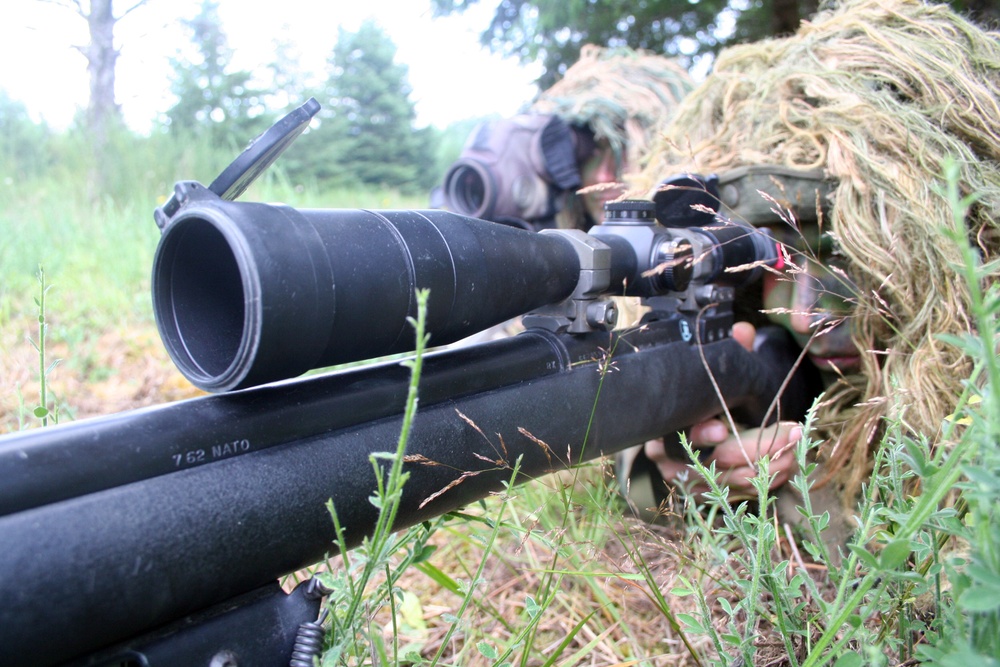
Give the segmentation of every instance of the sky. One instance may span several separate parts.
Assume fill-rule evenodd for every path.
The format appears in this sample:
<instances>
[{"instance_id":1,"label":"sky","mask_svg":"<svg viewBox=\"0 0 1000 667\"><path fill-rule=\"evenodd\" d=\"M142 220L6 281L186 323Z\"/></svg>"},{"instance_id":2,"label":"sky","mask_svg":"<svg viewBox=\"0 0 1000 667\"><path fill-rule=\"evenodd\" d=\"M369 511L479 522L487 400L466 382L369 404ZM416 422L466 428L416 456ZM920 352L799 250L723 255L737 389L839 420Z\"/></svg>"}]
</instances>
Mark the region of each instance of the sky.
<instances>
[{"instance_id":1,"label":"sky","mask_svg":"<svg viewBox=\"0 0 1000 667\"><path fill-rule=\"evenodd\" d=\"M522 67L516 59L504 59L479 45L479 33L487 26L494 3L484 2L460 16L431 19L430 0L283 0L274 3L261 0L219 0L219 14L234 55L233 68L252 70L272 61L274 38L284 37L296 45L303 68L322 77L340 26L354 32L365 18L374 18L398 47L396 62L408 65L418 124L444 127L454 121L493 114L510 115L517 112L537 92L533 82L541 73L540 67ZM69 9L37 0L5 0L4 20L0 24L0 89L26 105L34 117L58 129L65 128L89 98L86 60L73 46L88 43L86 22ZM180 21L198 14L199 0L151 0L127 16L116 27L116 42L121 51L117 67L116 92L128 125L138 132L147 132L157 117L172 105L170 58L190 47L190 39ZM133 0L115 0L115 4L127 8Z\"/></svg>"}]
</instances>

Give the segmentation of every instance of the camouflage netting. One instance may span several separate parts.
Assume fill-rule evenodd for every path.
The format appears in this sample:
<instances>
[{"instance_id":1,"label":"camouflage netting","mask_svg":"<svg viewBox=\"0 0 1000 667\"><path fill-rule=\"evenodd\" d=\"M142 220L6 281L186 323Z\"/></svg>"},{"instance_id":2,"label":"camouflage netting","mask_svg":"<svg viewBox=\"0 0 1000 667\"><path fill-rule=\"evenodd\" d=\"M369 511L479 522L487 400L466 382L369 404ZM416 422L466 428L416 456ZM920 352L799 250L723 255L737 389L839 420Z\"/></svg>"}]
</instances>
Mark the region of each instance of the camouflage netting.
<instances>
[{"instance_id":1,"label":"camouflage netting","mask_svg":"<svg viewBox=\"0 0 1000 667\"><path fill-rule=\"evenodd\" d=\"M607 49L587 44L581 50L580 59L568 69L561 80L540 94L531 107L531 112L554 114L573 124L587 126L594 132L595 138L607 140L618 158L634 168L649 150L659 129L669 120L681 100L694 86L687 72L675 62L664 57L627 49Z\"/></svg>"},{"instance_id":2,"label":"camouflage netting","mask_svg":"<svg viewBox=\"0 0 1000 667\"><path fill-rule=\"evenodd\" d=\"M827 223L849 263L860 297L853 329L859 349L864 350L863 372L830 388L820 416L833 447L829 469L853 471L847 486L856 488L886 416L913 432L938 437L943 418L952 410L970 369L969 361L936 336L971 331L970 300L965 281L954 268L959 253L939 233L953 215L943 194L943 169L949 158L959 164L961 189L980 198L965 217L969 236L988 262L1000 256L1000 34L979 29L943 5L930 5L914 0L851 0L820 13L791 37L729 49L722 54L708 79L686 98L636 185L648 192L662 176L684 171L710 173L745 165L764 164L823 169L839 183L831 197L832 210Z\"/></svg>"}]
</instances>

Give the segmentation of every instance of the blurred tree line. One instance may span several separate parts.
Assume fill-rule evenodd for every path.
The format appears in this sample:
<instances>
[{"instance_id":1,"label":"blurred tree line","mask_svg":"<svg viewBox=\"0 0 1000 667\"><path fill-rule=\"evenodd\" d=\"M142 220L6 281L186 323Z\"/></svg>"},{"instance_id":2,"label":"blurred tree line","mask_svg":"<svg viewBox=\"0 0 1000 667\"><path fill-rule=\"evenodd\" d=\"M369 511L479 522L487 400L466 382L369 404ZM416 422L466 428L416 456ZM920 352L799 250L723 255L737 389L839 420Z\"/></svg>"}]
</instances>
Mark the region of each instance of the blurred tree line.
<instances>
[{"instance_id":1,"label":"blurred tree line","mask_svg":"<svg viewBox=\"0 0 1000 667\"><path fill-rule=\"evenodd\" d=\"M396 62L396 45L376 23L368 20L355 32L339 29L323 74L302 72L291 44L276 44L274 61L253 72L236 68L216 0L201 0L197 15L182 20L191 42L172 59L173 75L170 85L177 101L159 117L149 137L138 136L126 129L114 93L114 66L119 49L77 47L88 60L91 83L90 105L78 115L68 133L59 133L33 120L24 105L0 90L0 179L13 182L40 176L53 169L88 178L87 189L92 199L125 197L134 187L139 172L147 172L153 187L167 189L176 178L196 178L207 182L256 136L287 112L313 95L323 107L311 126L274 166L288 183L323 189L395 189L408 194L426 193L437 183L458 152L448 130L416 126L407 66ZM151 0L118 1L126 9L115 11L115 0L51 0L87 20L92 40L107 46L116 24Z\"/></svg>"},{"instance_id":2,"label":"blurred tree line","mask_svg":"<svg viewBox=\"0 0 1000 667\"><path fill-rule=\"evenodd\" d=\"M11 98L4 90L0 90L0 164L5 165L5 177L12 180L21 180L30 175L34 175L43 171L51 164L52 158L50 147L51 133L46 125L35 123L31 118L24 104Z\"/></svg>"},{"instance_id":3,"label":"blurred tree line","mask_svg":"<svg viewBox=\"0 0 1000 667\"><path fill-rule=\"evenodd\" d=\"M143 140L160 163L175 164L183 178L211 179L247 142L293 106L314 95L324 107L318 119L275 166L293 183L329 187L387 187L415 193L431 189L457 154L472 124L463 122L446 129L415 127L406 66L395 61L396 45L375 23L367 22L356 32L338 30L321 84L311 85L295 59L293 44L279 44L274 62L255 72L235 69L216 0L202 0L198 15L184 21L191 35L191 48L174 60L173 90L178 100L162 117L151 138L138 138L125 129L114 92L114 68L119 52L113 39L116 25L153 0L35 0L61 5L87 22L90 44L77 47L87 60L91 100L69 136L55 134L32 121L24 106L0 92L0 179L20 178L56 164L89 174L90 196L115 196L132 188L129 177L144 166L137 145ZM625 45L671 55L691 64L729 45L791 32L814 13L823 0L425 0L438 15L456 14L481 1L496 7L480 39L494 51L545 64L542 87L551 84L577 57L582 44ZM976 19L995 24L1000 18L1000 0L949 0L952 5ZM191 158L192 146L203 154ZM179 145L189 147L178 157Z\"/></svg>"},{"instance_id":4,"label":"blurred tree line","mask_svg":"<svg viewBox=\"0 0 1000 667\"><path fill-rule=\"evenodd\" d=\"M606 46L628 46L678 58L689 67L704 58L710 59L724 47L794 33L802 20L808 20L822 5L835 0L429 0L436 15L443 16L463 12L471 6L482 3L495 6L490 21L481 34L481 42L495 52L516 56L523 62L542 62L546 70L539 82L542 88L548 87L577 59L581 46L590 43ZM996 25L1000 19L1000 0L935 0L945 2L983 24Z\"/></svg>"},{"instance_id":5,"label":"blurred tree line","mask_svg":"<svg viewBox=\"0 0 1000 667\"><path fill-rule=\"evenodd\" d=\"M326 79L318 86L307 85L288 44L277 50L278 58L259 74L231 68L232 57L215 0L203 0L199 15L185 22L197 52L194 60L175 59L173 91L178 102L165 113L165 127L183 141L200 141L235 151L270 125L292 105L299 104L312 95L323 107L310 130L291 147L278 164L290 180L334 187L387 187L416 192L429 190L438 179L438 133L433 127L415 128L416 115L407 78L409 68L395 61L396 45L374 21L365 21L355 33L340 28L327 64Z\"/></svg>"}]
</instances>

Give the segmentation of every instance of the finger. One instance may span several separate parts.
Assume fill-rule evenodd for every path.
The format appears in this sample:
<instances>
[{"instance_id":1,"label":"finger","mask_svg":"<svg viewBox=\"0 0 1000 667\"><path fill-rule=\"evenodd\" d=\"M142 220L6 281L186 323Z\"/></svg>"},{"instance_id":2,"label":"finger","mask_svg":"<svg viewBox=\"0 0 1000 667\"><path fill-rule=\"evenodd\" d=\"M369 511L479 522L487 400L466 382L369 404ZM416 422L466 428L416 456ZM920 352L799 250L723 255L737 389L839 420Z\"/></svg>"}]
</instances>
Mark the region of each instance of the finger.
<instances>
[{"instance_id":1,"label":"finger","mask_svg":"<svg viewBox=\"0 0 1000 667\"><path fill-rule=\"evenodd\" d=\"M787 423L781 428L771 427L764 429L750 429L729 437L723 442L718 444L714 451L714 457L720 468L731 468L751 466L763 456L768 455L773 458L790 449L789 442L789 432L795 425Z\"/></svg>"},{"instance_id":2,"label":"finger","mask_svg":"<svg viewBox=\"0 0 1000 667\"><path fill-rule=\"evenodd\" d=\"M747 451L734 436L715 448L712 458L720 469L732 469L749 466L759 458L754 451ZM745 433L743 443L747 444L746 434Z\"/></svg>"},{"instance_id":3,"label":"finger","mask_svg":"<svg viewBox=\"0 0 1000 667\"><path fill-rule=\"evenodd\" d=\"M794 452L794 445L802 436L802 429L799 424L792 422L782 422L761 432L758 448L759 455L769 454L774 457Z\"/></svg>"},{"instance_id":4,"label":"finger","mask_svg":"<svg viewBox=\"0 0 1000 667\"><path fill-rule=\"evenodd\" d=\"M773 479L771 484L771 488L775 488L786 483L798 469L797 464L793 456L786 457L781 457L775 461L770 470L773 475Z\"/></svg>"},{"instance_id":5,"label":"finger","mask_svg":"<svg viewBox=\"0 0 1000 667\"><path fill-rule=\"evenodd\" d=\"M735 340L748 351L752 351L756 335L755 327L750 322L736 322L732 328L732 335Z\"/></svg>"},{"instance_id":6,"label":"finger","mask_svg":"<svg viewBox=\"0 0 1000 667\"><path fill-rule=\"evenodd\" d=\"M791 449L786 447L784 451L770 458L768 466L768 474L771 478L770 488L773 489L786 483L798 469L794 453ZM733 479L738 481L740 486L752 484L750 480L759 473L759 462L753 466L734 466L729 469Z\"/></svg>"},{"instance_id":7,"label":"finger","mask_svg":"<svg viewBox=\"0 0 1000 667\"><path fill-rule=\"evenodd\" d=\"M748 454L756 459L764 455L776 456L789 448L789 446L800 438L802 433L801 426L795 422L781 422L764 428L752 429L740 432L740 439Z\"/></svg>"},{"instance_id":8,"label":"finger","mask_svg":"<svg viewBox=\"0 0 1000 667\"><path fill-rule=\"evenodd\" d=\"M752 482L760 472L756 467L741 466L724 471L720 476L720 484L730 487L731 495L756 496L756 491ZM790 478L794 470L794 460L792 466L771 464L768 472L770 479L769 489L774 489L786 483Z\"/></svg>"},{"instance_id":9,"label":"finger","mask_svg":"<svg viewBox=\"0 0 1000 667\"><path fill-rule=\"evenodd\" d=\"M726 442L730 435L729 431L725 424L720 420L716 419L711 419L695 425L689 430L689 442L695 447L714 446Z\"/></svg>"},{"instance_id":10,"label":"finger","mask_svg":"<svg viewBox=\"0 0 1000 667\"><path fill-rule=\"evenodd\" d=\"M719 484L724 487L727 486L730 488L730 496L735 495L744 496L749 494L753 491L752 478L756 476L757 472L755 468L744 466L727 469L719 475Z\"/></svg>"},{"instance_id":11,"label":"finger","mask_svg":"<svg viewBox=\"0 0 1000 667\"><path fill-rule=\"evenodd\" d=\"M665 451L665 447L662 439L653 440L647 441L644 446L644 453L648 459L657 463L668 458Z\"/></svg>"}]
</instances>

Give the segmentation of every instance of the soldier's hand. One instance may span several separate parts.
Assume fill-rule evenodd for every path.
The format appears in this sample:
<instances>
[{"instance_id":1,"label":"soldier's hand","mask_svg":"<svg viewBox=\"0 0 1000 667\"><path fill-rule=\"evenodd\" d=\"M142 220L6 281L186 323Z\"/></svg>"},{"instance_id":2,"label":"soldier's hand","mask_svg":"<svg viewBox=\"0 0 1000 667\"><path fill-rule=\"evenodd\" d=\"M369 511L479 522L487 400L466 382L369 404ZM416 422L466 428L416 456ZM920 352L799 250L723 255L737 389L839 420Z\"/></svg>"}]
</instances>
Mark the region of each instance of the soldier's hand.
<instances>
[{"instance_id":1,"label":"soldier's hand","mask_svg":"<svg viewBox=\"0 0 1000 667\"><path fill-rule=\"evenodd\" d=\"M721 419L711 419L695 425L689 430L689 441L694 449L714 448L704 460L706 465L714 461L720 474L720 484L730 487L730 499L735 500L756 497L751 481L758 473L757 463L765 455L770 456L769 472L773 477L770 485L772 489L787 482L798 468L795 459L795 444L802 436L801 426L793 422L780 422L768 427L742 430L734 435ZM693 493L704 493L709 488L686 462L676 460L667 454L662 439L646 442L645 455L656 464L666 483L675 483L684 472L694 483L690 488ZM741 322L733 326L733 337L748 350L752 350L756 331L749 323Z\"/></svg>"}]
</instances>

